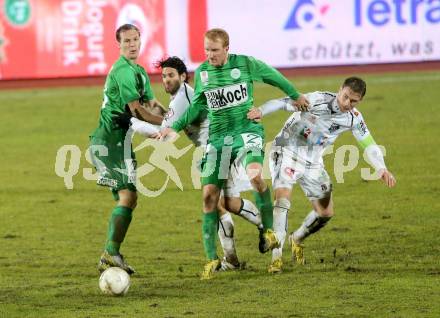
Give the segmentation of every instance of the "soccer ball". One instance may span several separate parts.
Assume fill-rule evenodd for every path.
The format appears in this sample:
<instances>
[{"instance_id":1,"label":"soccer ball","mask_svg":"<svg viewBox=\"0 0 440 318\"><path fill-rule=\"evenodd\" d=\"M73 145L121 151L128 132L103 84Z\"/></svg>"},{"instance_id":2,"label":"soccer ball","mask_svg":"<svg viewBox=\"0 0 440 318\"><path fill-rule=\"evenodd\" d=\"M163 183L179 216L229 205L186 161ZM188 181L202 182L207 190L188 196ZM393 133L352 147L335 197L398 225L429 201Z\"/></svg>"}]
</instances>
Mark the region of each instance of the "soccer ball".
<instances>
[{"instance_id":1,"label":"soccer ball","mask_svg":"<svg viewBox=\"0 0 440 318\"><path fill-rule=\"evenodd\" d=\"M126 294L130 286L130 277L128 273L124 270L118 267L110 267L104 271L101 275L99 279L99 287L104 294L115 296L122 296Z\"/></svg>"}]
</instances>

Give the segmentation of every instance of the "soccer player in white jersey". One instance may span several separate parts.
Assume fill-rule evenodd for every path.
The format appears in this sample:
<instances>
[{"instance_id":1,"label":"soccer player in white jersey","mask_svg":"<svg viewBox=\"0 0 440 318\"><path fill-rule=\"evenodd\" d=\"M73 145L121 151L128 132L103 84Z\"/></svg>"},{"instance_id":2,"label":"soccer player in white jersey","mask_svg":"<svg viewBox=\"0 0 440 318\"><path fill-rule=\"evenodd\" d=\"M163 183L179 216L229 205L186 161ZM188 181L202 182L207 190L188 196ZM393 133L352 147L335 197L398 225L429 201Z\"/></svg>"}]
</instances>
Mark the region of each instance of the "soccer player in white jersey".
<instances>
[{"instance_id":1,"label":"soccer player in white jersey","mask_svg":"<svg viewBox=\"0 0 440 318\"><path fill-rule=\"evenodd\" d=\"M326 147L334 143L337 137L345 131L351 131L360 146L365 152L367 158L387 187L394 187L396 183L394 176L387 170L382 153L369 131L361 114L356 108L366 93L366 84L361 78L351 77L345 80L337 94L326 92L315 92L304 95L310 102L309 112L295 112L290 116L277 136L271 149L270 162L270 168L275 195L274 214L274 229L281 244L280 248L274 249L272 253L272 262L268 269L269 273L278 273L282 271L282 248L285 240L287 228L287 214L290 208L290 197L293 184L299 183L305 194L309 199L313 209L305 218L301 226L289 236L289 240L294 258L298 264L305 264L303 241L310 235L318 231L327 224L334 214L332 195L332 184L323 164L323 154ZM289 99L271 100L262 109L253 109L248 115L251 119L259 118L263 115L279 109L288 107Z\"/></svg>"},{"instance_id":2,"label":"soccer player in white jersey","mask_svg":"<svg viewBox=\"0 0 440 318\"><path fill-rule=\"evenodd\" d=\"M221 269L225 270L240 269L240 264L236 252L234 238L234 224L231 215L224 207L226 203L230 212L240 216L249 222L257 226L258 230L262 228L260 212L252 202L246 199L240 198L240 192L249 191L253 188L248 180L244 167L237 161L231 168L231 172L218 207L220 211L218 233L224 256L221 262ZM170 126L183 115L190 105L194 92L193 88L188 84L189 76L185 63L179 58L174 56L162 60L156 63L156 67L161 69L163 86L165 91L170 95L169 110L165 113L161 113L161 109L152 110L160 113L164 118L161 125L155 125L138 119L128 114L121 114L117 119L120 125L124 126L130 125L133 131L146 137L153 137L162 129ZM205 147L208 141L209 121L205 115L195 122L186 127L185 132L189 139L193 142L196 147L200 146Z\"/></svg>"},{"instance_id":3,"label":"soccer player in white jersey","mask_svg":"<svg viewBox=\"0 0 440 318\"><path fill-rule=\"evenodd\" d=\"M162 80L164 89L170 96L170 101L168 109L164 114L164 119L160 125L154 125L133 117L130 118L131 128L137 133L149 137L154 137L162 128L171 126L186 110L189 106L194 93L193 88L188 84L189 80L189 76L185 63L179 58L174 56L161 60L156 63L156 67L161 69L162 73ZM199 122L186 127L185 132L189 139L197 146L205 145L207 141L209 122L205 115Z\"/></svg>"}]
</instances>

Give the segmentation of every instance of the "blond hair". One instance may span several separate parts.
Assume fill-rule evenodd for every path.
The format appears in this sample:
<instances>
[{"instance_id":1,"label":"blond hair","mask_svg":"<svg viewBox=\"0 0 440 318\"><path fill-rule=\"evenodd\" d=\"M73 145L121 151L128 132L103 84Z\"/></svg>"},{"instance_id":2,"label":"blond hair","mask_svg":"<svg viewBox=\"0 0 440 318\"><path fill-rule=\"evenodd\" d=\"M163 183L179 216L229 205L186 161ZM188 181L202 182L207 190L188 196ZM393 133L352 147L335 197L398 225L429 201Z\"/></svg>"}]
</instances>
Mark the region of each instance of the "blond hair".
<instances>
[{"instance_id":1,"label":"blond hair","mask_svg":"<svg viewBox=\"0 0 440 318\"><path fill-rule=\"evenodd\" d=\"M229 36L227 32L223 29L219 28L215 28L208 30L205 34L205 38L210 39L208 40L214 41L221 40L223 43L223 47L228 47L229 45Z\"/></svg>"}]
</instances>

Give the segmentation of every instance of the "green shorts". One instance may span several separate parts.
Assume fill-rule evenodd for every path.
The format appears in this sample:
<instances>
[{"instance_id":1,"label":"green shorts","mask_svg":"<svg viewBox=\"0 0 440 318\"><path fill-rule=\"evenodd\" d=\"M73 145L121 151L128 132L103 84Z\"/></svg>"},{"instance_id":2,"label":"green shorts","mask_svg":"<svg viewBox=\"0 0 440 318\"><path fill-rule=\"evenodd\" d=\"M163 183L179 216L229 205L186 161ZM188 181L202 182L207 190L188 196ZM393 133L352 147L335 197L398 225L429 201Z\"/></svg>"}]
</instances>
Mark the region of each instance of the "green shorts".
<instances>
[{"instance_id":1,"label":"green shorts","mask_svg":"<svg viewBox=\"0 0 440 318\"><path fill-rule=\"evenodd\" d=\"M93 137L90 137L90 155L93 163L98 173L97 185L106 186L111 188L115 200L119 200L118 191L125 189L136 192L136 160L130 144L130 149L125 152L127 152L124 156L124 141L110 143L110 142Z\"/></svg>"},{"instance_id":2,"label":"green shorts","mask_svg":"<svg viewBox=\"0 0 440 318\"><path fill-rule=\"evenodd\" d=\"M242 158L244 167L251 163L257 162L263 164L264 158L263 143L263 139L262 135L255 133L243 133L235 136L227 136L221 139L210 140L209 144L207 145L204 157L202 161L202 174L201 181L202 185L213 184L222 189L225 182L228 178L231 163L237 158Z\"/></svg>"}]
</instances>

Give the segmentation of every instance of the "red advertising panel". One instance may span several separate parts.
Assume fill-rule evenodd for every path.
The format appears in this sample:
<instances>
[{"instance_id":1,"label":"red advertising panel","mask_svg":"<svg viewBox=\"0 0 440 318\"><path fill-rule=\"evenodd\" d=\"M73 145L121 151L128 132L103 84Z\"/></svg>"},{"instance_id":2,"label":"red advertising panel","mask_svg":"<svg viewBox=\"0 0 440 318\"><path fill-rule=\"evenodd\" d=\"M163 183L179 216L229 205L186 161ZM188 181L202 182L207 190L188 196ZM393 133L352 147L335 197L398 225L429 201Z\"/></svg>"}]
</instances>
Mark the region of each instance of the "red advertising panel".
<instances>
[{"instance_id":1,"label":"red advertising panel","mask_svg":"<svg viewBox=\"0 0 440 318\"><path fill-rule=\"evenodd\" d=\"M203 62L206 58L203 42L204 34L208 29L207 12L207 0L188 0L188 44L190 60L195 63L199 63Z\"/></svg>"},{"instance_id":2,"label":"red advertising panel","mask_svg":"<svg viewBox=\"0 0 440 318\"><path fill-rule=\"evenodd\" d=\"M0 18L0 79L55 77L101 75L107 73L110 67L119 55L118 47L115 38L115 31L118 26L127 23L135 24L140 28L142 36L141 54L138 62L149 71L155 70L152 63L166 54L164 12L164 2L160 0L11 0L0 0L1 9Z\"/></svg>"}]
</instances>

